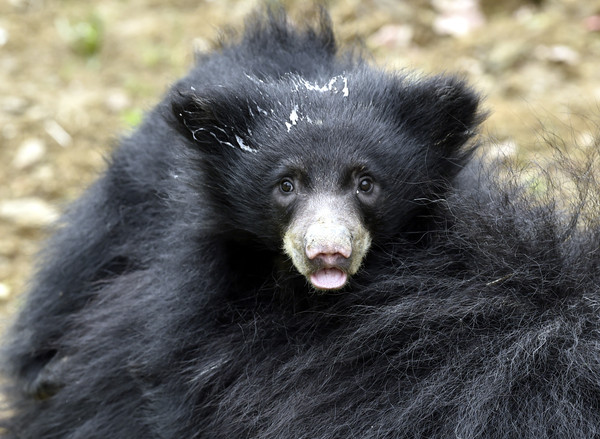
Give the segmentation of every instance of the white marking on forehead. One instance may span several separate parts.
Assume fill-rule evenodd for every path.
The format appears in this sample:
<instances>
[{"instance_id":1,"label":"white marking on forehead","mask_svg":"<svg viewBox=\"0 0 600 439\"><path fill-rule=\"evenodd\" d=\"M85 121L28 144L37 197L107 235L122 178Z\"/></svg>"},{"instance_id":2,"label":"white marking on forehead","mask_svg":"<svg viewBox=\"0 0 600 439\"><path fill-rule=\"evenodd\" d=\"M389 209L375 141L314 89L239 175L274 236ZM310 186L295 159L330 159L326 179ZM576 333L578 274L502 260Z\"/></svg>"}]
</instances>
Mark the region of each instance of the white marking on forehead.
<instances>
[{"instance_id":1,"label":"white marking on forehead","mask_svg":"<svg viewBox=\"0 0 600 439\"><path fill-rule=\"evenodd\" d=\"M287 122L284 122L287 128L288 133L292 127L292 126L296 125L298 121L300 118L298 114L298 109L299 111L298 105L294 105L294 107L291 112L289 118L291 123Z\"/></svg>"},{"instance_id":2,"label":"white marking on forehead","mask_svg":"<svg viewBox=\"0 0 600 439\"><path fill-rule=\"evenodd\" d=\"M301 110L301 102L293 104L295 99L292 98L293 107L290 112L288 117L282 120L285 113L281 114L289 104L280 100L270 98L271 105L265 109L260 107L256 101L251 100L248 105L249 115L253 118L259 115L272 117L276 121L283 124L288 132L301 121L311 124L322 125L323 123L322 119L315 119L306 114ZM302 93L304 89L311 92L322 93L340 94L343 98L347 98L349 94L348 78L344 75L337 75L329 78L326 83L322 83L312 82L299 76L294 75L290 75L290 79L292 84L292 93ZM253 75L245 74L249 80L258 85L257 89L261 96L269 96L269 93L261 89L269 84ZM237 139L241 149L256 152L250 147L244 144L242 139ZM251 130L248 130L248 134L252 136Z\"/></svg>"},{"instance_id":3,"label":"white marking on forehead","mask_svg":"<svg viewBox=\"0 0 600 439\"><path fill-rule=\"evenodd\" d=\"M242 138L241 138L237 135L235 135L236 140L240 148L244 151L255 153L258 151L254 149L245 144Z\"/></svg>"},{"instance_id":4,"label":"white marking on forehead","mask_svg":"<svg viewBox=\"0 0 600 439\"><path fill-rule=\"evenodd\" d=\"M342 91L344 97L348 97L349 93L348 85L348 81L346 77L342 77L344 83L344 87Z\"/></svg>"},{"instance_id":5,"label":"white marking on forehead","mask_svg":"<svg viewBox=\"0 0 600 439\"><path fill-rule=\"evenodd\" d=\"M341 91L344 97L347 97L349 94L348 81L347 77L340 75L331 78L328 83L324 85L320 85L316 83L312 83L303 78L298 78L296 87L294 91L298 91L297 85L301 85L305 88L310 91L314 91L322 93L328 92L337 93ZM340 90L337 84L340 80L343 84L343 88Z\"/></svg>"},{"instance_id":6,"label":"white marking on forehead","mask_svg":"<svg viewBox=\"0 0 600 439\"><path fill-rule=\"evenodd\" d=\"M291 113L289 118L293 125L295 125L299 119L298 113L298 105L295 105Z\"/></svg>"}]
</instances>

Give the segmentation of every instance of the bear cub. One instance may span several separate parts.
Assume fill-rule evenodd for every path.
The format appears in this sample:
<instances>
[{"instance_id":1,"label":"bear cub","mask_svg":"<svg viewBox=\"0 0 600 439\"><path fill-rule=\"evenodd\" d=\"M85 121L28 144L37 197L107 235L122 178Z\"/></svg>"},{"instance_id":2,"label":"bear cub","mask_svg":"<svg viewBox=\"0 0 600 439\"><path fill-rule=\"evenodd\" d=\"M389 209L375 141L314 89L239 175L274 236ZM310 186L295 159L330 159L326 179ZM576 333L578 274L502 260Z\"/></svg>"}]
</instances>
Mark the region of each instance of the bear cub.
<instances>
[{"instance_id":1,"label":"bear cub","mask_svg":"<svg viewBox=\"0 0 600 439\"><path fill-rule=\"evenodd\" d=\"M458 77L391 73L369 65L358 52L339 52L325 12L314 26L294 27L280 10L268 10L249 18L244 33L211 53L199 55L195 67L168 92L135 133L121 141L103 175L67 212L41 256L41 264L3 352L6 406L2 424L7 438L35 439L46 438L502 438L597 437L600 420L600 326L597 295L600 234L593 216L559 214L557 204L516 185L499 186L473 171L464 191L460 183L478 146L476 134L483 117L478 95ZM589 174L576 182L582 195L594 193Z\"/></svg>"}]
</instances>

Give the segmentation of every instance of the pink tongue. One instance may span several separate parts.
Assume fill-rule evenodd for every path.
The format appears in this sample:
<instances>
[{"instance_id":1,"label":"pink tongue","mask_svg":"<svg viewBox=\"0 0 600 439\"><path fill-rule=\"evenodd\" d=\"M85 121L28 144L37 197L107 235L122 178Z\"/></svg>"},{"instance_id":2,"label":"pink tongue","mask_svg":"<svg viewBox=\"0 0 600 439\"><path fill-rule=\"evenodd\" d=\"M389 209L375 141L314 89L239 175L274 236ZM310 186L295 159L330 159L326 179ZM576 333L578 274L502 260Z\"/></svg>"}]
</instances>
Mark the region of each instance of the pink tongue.
<instances>
[{"instance_id":1,"label":"pink tongue","mask_svg":"<svg viewBox=\"0 0 600 439\"><path fill-rule=\"evenodd\" d=\"M340 270L336 268L324 268L310 275L310 280L314 287L325 290L330 289L338 289L344 286L347 280L347 274Z\"/></svg>"}]
</instances>

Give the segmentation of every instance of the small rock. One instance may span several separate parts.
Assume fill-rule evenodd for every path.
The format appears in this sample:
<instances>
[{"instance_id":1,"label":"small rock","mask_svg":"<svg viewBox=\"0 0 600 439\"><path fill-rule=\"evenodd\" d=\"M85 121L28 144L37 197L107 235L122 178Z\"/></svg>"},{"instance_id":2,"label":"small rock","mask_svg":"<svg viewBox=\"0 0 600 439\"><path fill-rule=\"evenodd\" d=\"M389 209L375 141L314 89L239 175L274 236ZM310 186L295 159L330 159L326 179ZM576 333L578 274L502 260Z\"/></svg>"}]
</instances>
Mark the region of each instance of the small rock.
<instances>
[{"instance_id":1,"label":"small rock","mask_svg":"<svg viewBox=\"0 0 600 439\"><path fill-rule=\"evenodd\" d=\"M376 46L384 46L390 48L408 47L412 40L414 32L412 27L408 25L385 25L374 34L370 39L372 44Z\"/></svg>"},{"instance_id":2,"label":"small rock","mask_svg":"<svg viewBox=\"0 0 600 439\"><path fill-rule=\"evenodd\" d=\"M0 283L0 301L5 301L9 299L11 294L9 293L11 293L10 289L8 285L4 283Z\"/></svg>"},{"instance_id":3,"label":"small rock","mask_svg":"<svg viewBox=\"0 0 600 439\"><path fill-rule=\"evenodd\" d=\"M37 163L42 159L46 152L46 145L41 139L31 138L23 142L18 149L12 163L17 170L23 170Z\"/></svg>"},{"instance_id":4,"label":"small rock","mask_svg":"<svg viewBox=\"0 0 600 439\"><path fill-rule=\"evenodd\" d=\"M23 114L27 110L29 106L29 101L21 97L15 96L5 96L0 99L0 110L4 112L9 114L18 116Z\"/></svg>"},{"instance_id":5,"label":"small rock","mask_svg":"<svg viewBox=\"0 0 600 439\"><path fill-rule=\"evenodd\" d=\"M48 226L57 220L59 216L58 210L43 200L36 198L22 198L18 199L0 201L0 219L6 220L24 228L38 228Z\"/></svg>"},{"instance_id":6,"label":"small rock","mask_svg":"<svg viewBox=\"0 0 600 439\"><path fill-rule=\"evenodd\" d=\"M496 159L507 159L516 156L518 148L517 144L513 139L509 139L502 142L495 143L491 145L487 152L489 158Z\"/></svg>"},{"instance_id":7,"label":"small rock","mask_svg":"<svg viewBox=\"0 0 600 439\"><path fill-rule=\"evenodd\" d=\"M485 17L481 11L478 0L432 0L434 8L438 11L438 15L435 19L433 25L433 31L440 35L448 35L458 37L466 35L485 24Z\"/></svg>"},{"instance_id":8,"label":"small rock","mask_svg":"<svg viewBox=\"0 0 600 439\"><path fill-rule=\"evenodd\" d=\"M585 131L577 134L577 145L584 148L595 147L596 145L600 145L600 139L593 133L589 131Z\"/></svg>"},{"instance_id":9,"label":"small rock","mask_svg":"<svg viewBox=\"0 0 600 439\"><path fill-rule=\"evenodd\" d=\"M8 35L8 31L5 29L0 27L0 47L4 46L8 41L9 36Z\"/></svg>"},{"instance_id":10,"label":"small rock","mask_svg":"<svg viewBox=\"0 0 600 439\"><path fill-rule=\"evenodd\" d=\"M595 15L587 17L585 20L584 18L583 24L586 29L587 30L591 32L600 32L600 15Z\"/></svg>"},{"instance_id":11,"label":"small rock","mask_svg":"<svg viewBox=\"0 0 600 439\"><path fill-rule=\"evenodd\" d=\"M53 120L48 120L44 126L46 131L60 146L65 147L70 146L72 142L72 138L70 134L59 124Z\"/></svg>"},{"instance_id":12,"label":"small rock","mask_svg":"<svg viewBox=\"0 0 600 439\"><path fill-rule=\"evenodd\" d=\"M211 49L211 45L208 40L200 37L198 37L193 39L192 43L193 49L195 53L205 53L207 52Z\"/></svg>"},{"instance_id":13,"label":"small rock","mask_svg":"<svg viewBox=\"0 0 600 439\"><path fill-rule=\"evenodd\" d=\"M565 45L543 46L536 47L535 54L538 58L538 59L550 61L556 63L561 63L569 65L575 65L579 63L580 57L578 52L571 48Z\"/></svg>"},{"instance_id":14,"label":"small rock","mask_svg":"<svg viewBox=\"0 0 600 439\"><path fill-rule=\"evenodd\" d=\"M119 113L127 108L131 106L131 100L126 93L119 90L117 90L109 93L105 101L107 108L111 111L115 113Z\"/></svg>"}]
</instances>

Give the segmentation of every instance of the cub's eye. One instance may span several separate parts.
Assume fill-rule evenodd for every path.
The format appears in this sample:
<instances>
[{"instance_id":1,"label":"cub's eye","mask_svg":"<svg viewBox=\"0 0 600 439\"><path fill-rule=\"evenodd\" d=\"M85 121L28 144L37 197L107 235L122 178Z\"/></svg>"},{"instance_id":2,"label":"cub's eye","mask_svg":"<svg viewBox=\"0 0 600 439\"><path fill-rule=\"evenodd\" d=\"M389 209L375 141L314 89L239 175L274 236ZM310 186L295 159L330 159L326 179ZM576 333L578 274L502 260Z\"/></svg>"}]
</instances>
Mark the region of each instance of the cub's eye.
<instances>
[{"instance_id":1,"label":"cub's eye","mask_svg":"<svg viewBox=\"0 0 600 439\"><path fill-rule=\"evenodd\" d=\"M368 193L372 191L374 185L373 180L369 177L362 177L359 182L358 187L358 192Z\"/></svg>"},{"instance_id":2,"label":"cub's eye","mask_svg":"<svg viewBox=\"0 0 600 439\"><path fill-rule=\"evenodd\" d=\"M290 179L286 178L280 182L280 190L284 193L290 193L294 191L294 185Z\"/></svg>"}]
</instances>

